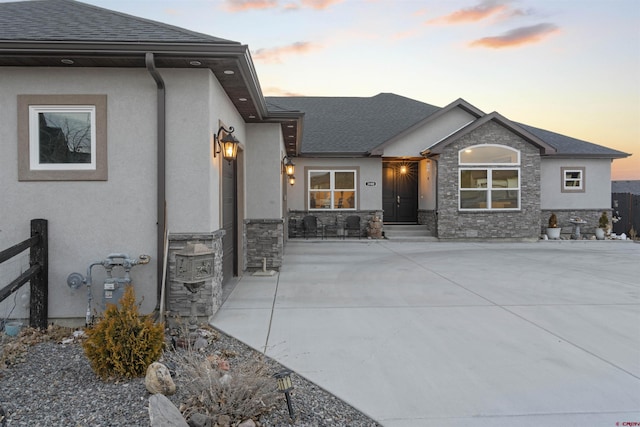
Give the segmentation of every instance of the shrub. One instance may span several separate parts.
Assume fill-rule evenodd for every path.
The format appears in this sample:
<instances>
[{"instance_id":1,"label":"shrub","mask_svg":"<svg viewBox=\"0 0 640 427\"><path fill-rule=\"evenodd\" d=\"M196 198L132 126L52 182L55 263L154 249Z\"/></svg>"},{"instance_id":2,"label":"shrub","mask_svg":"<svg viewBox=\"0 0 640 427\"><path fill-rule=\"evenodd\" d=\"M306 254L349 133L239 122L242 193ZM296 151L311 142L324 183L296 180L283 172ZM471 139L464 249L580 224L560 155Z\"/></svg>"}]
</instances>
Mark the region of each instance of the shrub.
<instances>
[{"instance_id":1,"label":"shrub","mask_svg":"<svg viewBox=\"0 0 640 427\"><path fill-rule=\"evenodd\" d=\"M178 388L177 398L183 416L188 420L193 413L203 413L215 419L220 416L228 417L233 426L249 418L258 419L261 415L269 413L281 404L282 394L277 391L276 383L265 361L258 356L229 364L223 356L205 353L190 349L184 350L177 349L173 352L166 352L163 358L167 365L175 368L175 381Z\"/></svg>"},{"instance_id":2,"label":"shrub","mask_svg":"<svg viewBox=\"0 0 640 427\"><path fill-rule=\"evenodd\" d=\"M83 343L83 347L93 369L103 380L112 377L121 377L128 378L144 376L148 366L159 358L162 352L164 343L164 324L155 324L150 316L140 316L135 301L135 294L132 286L128 285L120 302L120 307L109 303L104 315L95 326L87 331L87 338Z\"/></svg>"},{"instance_id":3,"label":"shrub","mask_svg":"<svg viewBox=\"0 0 640 427\"><path fill-rule=\"evenodd\" d=\"M551 228L557 228L558 223L556 214L554 213L552 213L548 221L548 227Z\"/></svg>"},{"instance_id":4,"label":"shrub","mask_svg":"<svg viewBox=\"0 0 640 427\"><path fill-rule=\"evenodd\" d=\"M606 229L608 228L609 220L606 212L603 212L599 219L599 228Z\"/></svg>"}]
</instances>

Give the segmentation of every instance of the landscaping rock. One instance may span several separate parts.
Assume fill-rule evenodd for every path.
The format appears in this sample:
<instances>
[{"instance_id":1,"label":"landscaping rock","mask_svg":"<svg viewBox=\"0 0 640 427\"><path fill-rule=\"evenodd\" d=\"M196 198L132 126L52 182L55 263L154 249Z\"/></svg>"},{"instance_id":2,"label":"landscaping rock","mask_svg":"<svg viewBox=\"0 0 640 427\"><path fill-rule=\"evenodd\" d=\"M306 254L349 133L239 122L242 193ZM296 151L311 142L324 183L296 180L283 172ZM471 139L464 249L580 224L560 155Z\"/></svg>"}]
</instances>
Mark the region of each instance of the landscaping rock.
<instances>
[{"instance_id":1,"label":"landscaping rock","mask_svg":"<svg viewBox=\"0 0 640 427\"><path fill-rule=\"evenodd\" d=\"M148 391L152 394L174 395L176 391L176 386L171 376L169 369L163 364L158 362L153 362L147 369L145 380L145 385Z\"/></svg>"},{"instance_id":2,"label":"landscaping rock","mask_svg":"<svg viewBox=\"0 0 640 427\"><path fill-rule=\"evenodd\" d=\"M207 415L195 412L196 413L192 413L187 424L191 427L212 427L212 419L208 416Z\"/></svg>"},{"instance_id":3,"label":"landscaping rock","mask_svg":"<svg viewBox=\"0 0 640 427\"><path fill-rule=\"evenodd\" d=\"M154 394L149 399L149 410L150 426L153 427L190 427L189 426L182 416L180 412L168 398L162 394Z\"/></svg>"}]
</instances>

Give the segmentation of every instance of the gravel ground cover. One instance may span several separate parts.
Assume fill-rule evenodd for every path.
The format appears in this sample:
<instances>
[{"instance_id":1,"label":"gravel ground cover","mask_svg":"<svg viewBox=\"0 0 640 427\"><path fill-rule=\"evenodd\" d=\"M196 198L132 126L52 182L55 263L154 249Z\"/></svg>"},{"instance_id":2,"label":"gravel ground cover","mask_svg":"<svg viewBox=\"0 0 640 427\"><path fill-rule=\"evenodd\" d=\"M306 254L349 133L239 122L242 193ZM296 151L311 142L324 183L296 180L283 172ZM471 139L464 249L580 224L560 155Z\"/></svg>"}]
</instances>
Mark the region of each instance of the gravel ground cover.
<instances>
[{"instance_id":1,"label":"gravel ground cover","mask_svg":"<svg viewBox=\"0 0 640 427\"><path fill-rule=\"evenodd\" d=\"M145 388L144 377L125 381L103 382L94 374L78 340L63 344L60 337L37 335L32 331L26 330L17 337L8 337L3 332L0 336L0 353L4 366L0 366L0 407L4 412L5 419L0 418L0 426L54 426L97 427L114 426L149 426L148 402L149 394ZM295 373L291 376L295 387L292 396L293 404L297 417L294 426L328 426L379 427L380 425L341 400ZM229 359L230 364L239 363L244 359L258 357L259 353L227 335L219 333L219 337L203 350L209 352L223 352L237 355ZM257 420L259 426L290 426L286 404L283 397L281 407ZM274 373L284 368L270 358L264 358L265 362ZM180 383L177 379L178 393L169 397L176 406L180 406L181 394Z\"/></svg>"}]
</instances>

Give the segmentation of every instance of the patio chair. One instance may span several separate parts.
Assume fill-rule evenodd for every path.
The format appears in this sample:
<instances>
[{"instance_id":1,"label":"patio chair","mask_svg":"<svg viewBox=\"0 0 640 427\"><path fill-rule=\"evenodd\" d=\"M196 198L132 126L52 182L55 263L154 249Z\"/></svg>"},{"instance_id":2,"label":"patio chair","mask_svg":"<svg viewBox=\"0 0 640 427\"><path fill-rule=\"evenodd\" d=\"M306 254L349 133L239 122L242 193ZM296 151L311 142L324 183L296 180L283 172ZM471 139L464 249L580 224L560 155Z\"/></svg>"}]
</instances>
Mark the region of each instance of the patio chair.
<instances>
[{"instance_id":1,"label":"patio chair","mask_svg":"<svg viewBox=\"0 0 640 427\"><path fill-rule=\"evenodd\" d=\"M303 218L303 232L305 239L312 234L315 238L318 236L318 232L322 232L322 227L318 220L317 216L308 215Z\"/></svg>"},{"instance_id":2,"label":"patio chair","mask_svg":"<svg viewBox=\"0 0 640 427\"><path fill-rule=\"evenodd\" d=\"M349 237L351 231L355 231L359 239L361 238L360 217L355 215L351 216L348 216L345 221L345 228L343 238L344 236Z\"/></svg>"}]
</instances>

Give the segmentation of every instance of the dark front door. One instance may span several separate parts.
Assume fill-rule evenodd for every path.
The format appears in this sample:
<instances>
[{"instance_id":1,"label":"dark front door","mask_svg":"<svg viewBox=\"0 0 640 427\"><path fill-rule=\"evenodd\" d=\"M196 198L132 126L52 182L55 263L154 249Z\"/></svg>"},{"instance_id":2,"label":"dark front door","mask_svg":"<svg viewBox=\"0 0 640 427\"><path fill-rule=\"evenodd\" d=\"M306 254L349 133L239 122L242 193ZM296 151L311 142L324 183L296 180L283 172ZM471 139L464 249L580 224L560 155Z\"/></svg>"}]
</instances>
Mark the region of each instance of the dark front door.
<instances>
[{"instance_id":1,"label":"dark front door","mask_svg":"<svg viewBox=\"0 0 640 427\"><path fill-rule=\"evenodd\" d=\"M222 170L223 180L222 184L223 190L223 208L222 217L225 234L223 238L223 284L227 283L232 277L237 276L238 270L237 255L236 251L237 245L237 206L236 197L237 183L235 161L230 162L223 160L223 165Z\"/></svg>"},{"instance_id":2,"label":"dark front door","mask_svg":"<svg viewBox=\"0 0 640 427\"><path fill-rule=\"evenodd\" d=\"M383 200L384 222L402 222L417 223L418 172L418 162L385 162L383 165Z\"/></svg>"}]
</instances>

